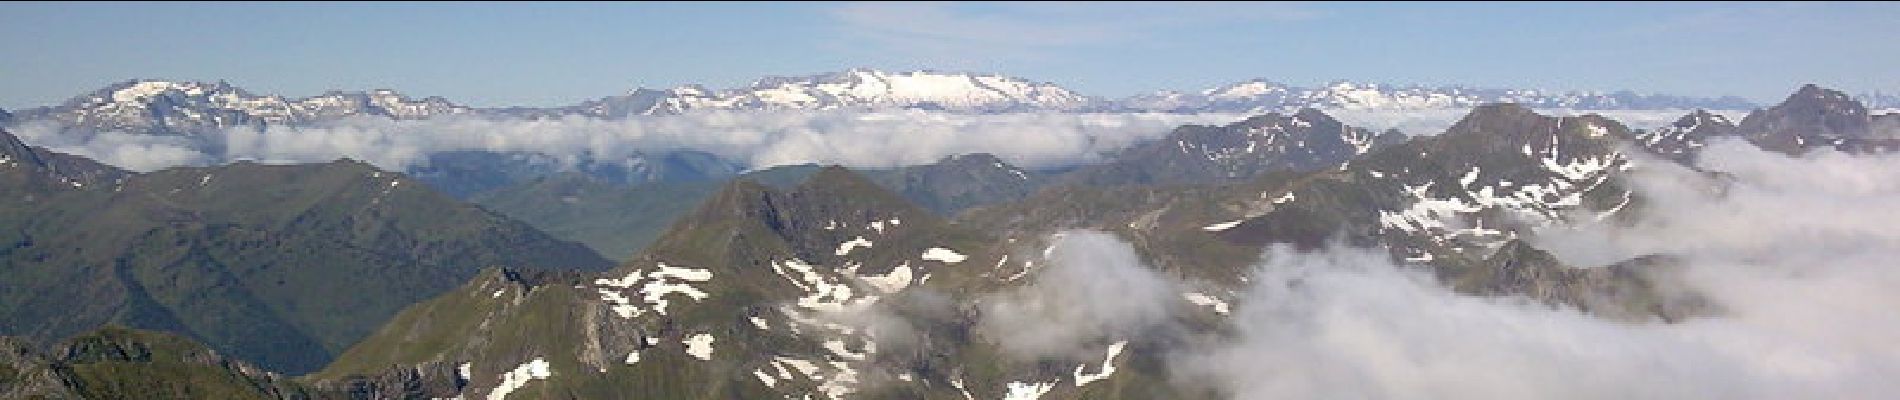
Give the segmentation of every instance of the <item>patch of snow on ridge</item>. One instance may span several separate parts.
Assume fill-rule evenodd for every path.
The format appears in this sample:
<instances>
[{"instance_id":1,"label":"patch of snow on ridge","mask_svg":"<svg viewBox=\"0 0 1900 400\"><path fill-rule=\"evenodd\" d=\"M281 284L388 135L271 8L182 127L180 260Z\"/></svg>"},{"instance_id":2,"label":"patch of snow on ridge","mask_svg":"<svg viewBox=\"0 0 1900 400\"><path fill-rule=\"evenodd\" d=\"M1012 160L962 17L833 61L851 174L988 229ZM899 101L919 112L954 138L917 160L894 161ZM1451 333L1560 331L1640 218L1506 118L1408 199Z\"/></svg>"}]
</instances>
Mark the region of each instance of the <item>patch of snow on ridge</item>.
<instances>
[{"instance_id":1,"label":"patch of snow on ridge","mask_svg":"<svg viewBox=\"0 0 1900 400\"><path fill-rule=\"evenodd\" d=\"M1183 293L1183 298L1190 303L1202 306L1211 307L1216 314L1226 315L1231 311L1228 303L1212 296L1196 292Z\"/></svg>"},{"instance_id":2,"label":"patch of snow on ridge","mask_svg":"<svg viewBox=\"0 0 1900 400\"><path fill-rule=\"evenodd\" d=\"M947 263L958 263L966 259L966 256L949 249L940 247L933 247L925 251L921 256L922 259L932 261L939 261Z\"/></svg>"},{"instance_id":3,"label":"patch of snow on ridge","mask_svg":"<svg viewBox=\"0 0 1900 400\"><path fill-rule=\"evenodd\" d=\"M1027 383L1013 381L1006 384L1007 392L1002 400L1035 400L1046 394L1055 388L1057 382L1049 382Z\"/></svg>"},{"instance_id":4,"label":"patch of snow on ridge","mask_svg":"<svg viewBox=\"0 0 1900 400\"><path fill-rule=\"evenodd\" d=\"M913 277L912 269L906 264L894 268L888 273L884 275L870 275L862 276L863 280L879 291L885 293L893 293L902 290L911 284Z\"/></svg>"},{"instance_id":5,"label":"patch of snow on ridge","mask_svg":"<svg viewBox=\"0 0 1900 400\"><path fill-rule=\"evenodd\" d=\"M648 309L642 305L651 306L651 310L665 316L669 305L668 295L675 294L684 295L694 301L702 301L710 295L692 286L691 283L710 281L712 277L710 270L667 266L665 263L657 263L655 270L647 274L638 269L619 279L605 278L595 280L596 290L615 313L623 318L633 318L644 314ZM635 303L623 290L644 282L632 295L640 298L641 303Z\"/></svg>"},{"instance_id":6,"label":"patch of snow on ridge","mask_svg":"<svg viewBox=\"0 0 1900 400\"><path fill-rule=\"evenodd\" d=\"M712 356L713 350L712 344L714 340L713 335L701 333L687 338L683 342L686 346L686 353L694 357L704 361L710 361Z\"/></svg>"},{"instance_id":7,"label":"patch of snow on ridge","mask_svg":"<svg viewBox=\"0 0 1900 400\"><path fill-rule=\"evenodd\" d=\"M1216 232L1230 229L1246 221L1245 218L1241 220L1236 220L1209 225L1202 228L1202 230Z\"/></svg>"},{"instance_id":8,"label":"patch of snow on ridge","mask_svg":"<svg viewBox=\"0 0 1900 400\"><path fill-rule=\"evenodd\" d=\"M682 268L669 266L663 263L658 263L656 271L647 276L657 279L668 278L668 277L691 281L703 282L711 279L712 275L709 270L703 269Z\"/></svg>"},{"instance_id":9,"label":"patch of snow on ridge","mask_svg":"<svg viewBox=\"0 0 1900 400\"><path fill-rule=\"evenodd\" d=\"M508 394L526 385L530 380L539 379L546 379L552 376L550 365L542 358L538 357L530 361L522 364L503 375L501 383L486 397L490 400L501 400L506 398Z\"/></svg>"},{"instance_id":10,"label":"patch of snow on ridge","mask_svg":"<svg viewBox=\"0 0 1900 400\"><path fill-rule=\"evenodd\" d=\"M1109 347L1101 368L1099 373L1093 374L1084 374L1083 372L1085 365L1078 365L1073 374L1075 378L1075 386L1080 387L1093 382L1109 378L1116 370L1114 363L1115 358L1122 352L1128 341L1118 341Z\"/></svg>"},{"instance_id":11,"label":"patch of snow on ridge","mask_svg":"<svg viewBox=\"0 0 1900 400\"><path fill-rule=\"evenodd\" d=\"M873 243L859 235L852 240L841 243L835 253L834 255L843 256L848 254L857 247L872 247ZM876 226L880 232L882 227L880 223Z\"/></svg>"},{"instance_id":12,"label":"patch of snow on ridge","mask_svg":"<svg viewBox=\"0 0 1900 400\"><path fill-rule=\"evenodd\" d=\"M960 376L951 380L951 385L960 392L966 400L975 400L973 395L968 390L961 377Z\"/></svg>"},{"instance_id":13,"label":"patch of snow on ridge","mask_svg":"<svg viewBox=\"0 0 1900 400\"><path fill-rule=\"evenodd\" d=\"M767 373L762 369L756 369L752 371L754 376L763 384L769 388L776 388L777 379Z\"/></svg>"}]
</instances>

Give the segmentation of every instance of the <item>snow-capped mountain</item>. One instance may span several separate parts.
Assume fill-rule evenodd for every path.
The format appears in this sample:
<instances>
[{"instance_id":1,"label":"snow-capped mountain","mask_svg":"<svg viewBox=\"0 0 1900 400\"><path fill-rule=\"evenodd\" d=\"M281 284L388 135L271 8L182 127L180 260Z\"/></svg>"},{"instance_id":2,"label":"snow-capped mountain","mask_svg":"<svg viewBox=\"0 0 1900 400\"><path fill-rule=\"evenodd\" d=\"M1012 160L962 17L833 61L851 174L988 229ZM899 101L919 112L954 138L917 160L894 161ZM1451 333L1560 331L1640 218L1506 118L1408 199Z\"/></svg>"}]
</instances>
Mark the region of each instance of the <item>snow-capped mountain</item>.
<instances>
[{"instance_id":1,"label":"snow-capped mountain","mask_svg":"<svg viewBox=\"0 0 1900 400\"><path fill-rule=\"evenodd\" d=\"M829 109L863 107L914 107L985 112L1071 110L1090 104L1089 98L1053 84L996 75L920 71L892 73L868 69L853 69L839 73L802 77L774 77L762 79L745 89L720 93L706 98L702 104L687 102L682 105L717 106L729 104L747 109L791 108L796 109Z\"/></svg>"},{"instance_id":2,"label":"snow-capped mountain","mask_svg":"<svg viewBox=\"0 0 1900 400\"><path fill-rule=\"evenodd\" d=\"M368 115L399 119L415 119L470 112L469 108L457 105L439 97L411 99L391 90L375 90L364 92L333 91L317 96L295 99L272 95L256 95L224 82L211 83L152 80L129 80L72 99L61 105L22 111L19 120L54 120L69 127L103 131L123 131L160 134L188 134L202 130L237 126L274 125L295 125L354 115Z\"/></svg>"},{"instance_id":3,"label":"snow-capped mountain","mask_svg":"<svg viewBox=\"0 0 1900 400\"><path fill-rule=\"evenodd\" d=\"M1687 109L1691 108L1744 110L1755 108L1754 104L1744 99L1731 97L1709 99L1662 95L1643 95L1625 91L1611 93L1589 92L1551 92L1538 90L1473 88L1457 86L1428 87L1337 81L1319 88L1301 88L1259 78L1189 93L1167 91L1135 96L1119 101L1117 106L1128 110L1170 112L1244 112L1253 113L1297 110L1302 108L1402 110L1468 108L1491 103L1515 103L1534 108L1556 108L1610 110L1617 109Z\"/></svg>"},{"instance_id":4,"label":"snow-capped mountain","mask_svg":"<svg viewBox=\"0 0 1900 400\"><path fill-rule=\"evenodd\" d=\"M860 68L833 73L790 77L767 77L740 88L713 90L696 84L665 89L642 89L562 107L467 108L440 97L413 99L391 90L335 91L303 98L253 94L227 83L134 80L118 83L54 106L23 110L13 116L14 122L50 120L74 129L166 134L184 134L233 126L298 125L360 115L399 119L417 119L456 114L476 114L499 118L542 118L574 115L608 118L715 110L732 111L926 109L972 113L1049 112L1290 113L1304 108L1399 110L1468 108L1491 103L1515 103L1534 108L1598 109L1676 109L1751 110L1757 106L1739 97L1699 98L1662 95L1643 95L1625 91L1609 93L1389 85L1340 81L1316 88L1303 88L1257 78L1194 92L1166 91L1117 99L1086 96L1055 84L993 74L927 71L893 72Z\"/></svg>"},{"instance_id":5,"label":"snow-capped mountain","mask_svg":"<svg viewBox=\"0 0 1900 400\"><path fill-rule=\"evenodd\" d=\"M915 108L973 112L1069 111L1080 110L1098 101L1053 84L997 75L927 71L891 72L860 68L834 73L808 76L763 78L746 87L714 92L698 85L685 85L665 90L639 89L630 94L590 102L571 109L576 113L606 117L647 114L673 114L699 110L825 110Z\"/></svg>"}]
</instances>

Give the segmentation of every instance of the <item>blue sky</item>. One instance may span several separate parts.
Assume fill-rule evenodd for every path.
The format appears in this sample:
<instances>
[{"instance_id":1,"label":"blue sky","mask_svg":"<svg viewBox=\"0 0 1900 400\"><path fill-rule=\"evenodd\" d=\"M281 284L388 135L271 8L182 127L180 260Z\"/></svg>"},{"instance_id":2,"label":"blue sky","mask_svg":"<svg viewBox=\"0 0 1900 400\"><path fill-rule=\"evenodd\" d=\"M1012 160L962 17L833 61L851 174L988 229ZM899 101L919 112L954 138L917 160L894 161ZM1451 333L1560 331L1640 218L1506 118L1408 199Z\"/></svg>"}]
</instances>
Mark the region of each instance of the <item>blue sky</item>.
<instances>
[{"instance_id":1,"label":"blue sky","mask_svg":"<svg viewBox=\"0 0 1900 400\"><path fill-rule=\"evenodd\" d=\"M226 81L257 92L300 97L332 89L392 88L414 96L439 95L472 106L559 106L642 88L699 83L715 88L740 86L767 75L803 75L860 67L991 72L1056 83L1090 95L1114 97L1161 89L1195 90L1254 77L1307 86L1335 80L1557 89L1628 90L1701 96L1738 95L1761 101L1777 100L1808 81L1853 92L1900 91L1900 2L1875 3L1212 3L1190 4L1057 3L267 3L0 3L0 108L15 109L54 103L126 78Z\"/></svg>"}]
</instances>

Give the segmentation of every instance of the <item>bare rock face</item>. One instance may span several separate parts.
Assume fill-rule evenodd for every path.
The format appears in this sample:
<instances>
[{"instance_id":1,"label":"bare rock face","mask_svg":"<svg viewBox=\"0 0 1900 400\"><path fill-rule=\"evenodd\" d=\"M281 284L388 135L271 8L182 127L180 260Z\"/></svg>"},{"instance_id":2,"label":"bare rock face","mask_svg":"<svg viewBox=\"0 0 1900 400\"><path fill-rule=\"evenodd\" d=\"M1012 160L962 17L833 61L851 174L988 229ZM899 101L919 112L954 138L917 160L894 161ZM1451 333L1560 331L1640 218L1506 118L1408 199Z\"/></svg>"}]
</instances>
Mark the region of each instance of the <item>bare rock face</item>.
<instances>
[{"instance_id":1,"label":"bare rock face","mask_svg":"<svg viewBox=\"0 0 1900 400\"><path fill-rule=\"evenodd\" d=\"M468 383L465 378L460 376L456 365L445 362L429 362L424 364L391 366L379 375L354 375L336 380L318 382L316 386L324 392L351 399L374 400L420 399L427 398L453 398L460 394Z\"/></svg>"}]
</instances>

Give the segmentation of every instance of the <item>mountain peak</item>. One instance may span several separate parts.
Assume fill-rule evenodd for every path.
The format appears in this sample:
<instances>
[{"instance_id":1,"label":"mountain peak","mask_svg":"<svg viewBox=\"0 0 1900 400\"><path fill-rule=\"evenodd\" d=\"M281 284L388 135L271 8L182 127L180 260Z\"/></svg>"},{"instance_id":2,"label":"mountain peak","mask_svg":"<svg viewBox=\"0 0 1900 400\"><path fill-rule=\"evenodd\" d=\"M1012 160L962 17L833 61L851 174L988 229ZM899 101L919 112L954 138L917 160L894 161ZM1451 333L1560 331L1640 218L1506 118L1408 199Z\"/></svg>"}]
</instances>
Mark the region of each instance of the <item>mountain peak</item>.
<instances>
[{"instance_id":1,"label":"mountain peak","mask_svg":"<svg viewBox=\"0 0 1900 400\"><path fill-rule=\"evenodd\" d=\"M1203 96L1226 100L1255 98L1277 93L1285 92L1289 89L1286 85L1262 78L1257 78L1208 89L1201 92Z\"/></svg>"},{"instance_id":2,"label":"mountain peak","mask_svg":"<svg viewBox=\"0 0 1900 400\"><path fill-rule=\"evenodd\" d=\"M144 102L158 96L170 94L182 96L203 96L228 92L239 95L249 95L241 90L222 81L215 83L150 79L142 78L117 82L97 91L90 96L82 96L73 100L90 103L107 102L127 103L132 102Z\"/></svg>"},{"instance_id":3,"label":"mountain peak","mask_svg":"<svg viewBox=\"0 0 1900 400\"><path fill-rule=\"evenodd\" d=\"M1550 117L1539 114L1528 107L1515 103L1491 103L1475 107L1446 130L1446 134L1488 132L1495 132L1513 134L1531 131L1530 127L1545 123Z\"/></svg>"},{"instance_id":4,"label":"mountain peak","mask_svg":"<svg viewBox=\"0 0 1900 400\"><path fill-rule=\"evenodd\" d=\"M850 203L873 205L878 207L911 208L909 202L872 181L866 177L841 166L831 165L823 167L804 182L795 187L789 194L796 198L808 200L815 199L842 200Z\"/></svg>"},{"instance_id":5,"label":"mountain peak","mask_svg":"<svg viewBox=\"0 0 1900 400\"><path fill-rule=\"evenodd\" d=\"M1336 167L1350 159L1388 143L1380 139L1380 135L1365 129L1346 125L1317 109L1304 109L1293 113L1269 112L1223 126L1189 125L1179 127L1162 139L1126 150L1110 162L1086 167L1063 178L1063 182L1102 185L1169 183L1199 183L1244 180L1272 171L1308 171Z\"/></svg>"},{"instance_id":6,"label":"mountain peak","mask_svg":"<svg viewBox=\"0 0 1900 400\"><path fill-rule=\"evenodd\" d=\"M1727 117L1704 110L1698 109L1681 117L1669 125L1636 133L1633 139L1635 144L1654 154L1687 164L1693 158L1711 137L1735 135L1736 127Z\"/></svg>"},{"instance_id":7,"label":"mountain peak","mask_svg":"<svg viewBox=\"0 0 1900 400\"><path fill-rule=\"evenodd\" d=\"M1819 109L1814 111L1852 115L1865 115L1866 111L1863 105L1851 97L1840 91L1824 88L1814 84L1805 84L1785 100L1780 106L1787 107L1798 107L1806 110Z\"/></svg>"},{"instance_id":8,"label":"mountain peak","mask_svg":"<svg viewBox=\"0 0 1900 400\"><path fill-rule=\"evenodd\" d=\"M1871 117L1864 106L1845 93L1808 84L1801 87L1780 104L1750 113L1737 128L1751 141L1766 149L1790 153L1816 146L1851 147L1860 141L1872 138Z\"/></svg>"},{"instance_id":9,"label":"mountain peak","mask_svg":"<svg viewBox=\"0 0 1900 400\"><path fill-rule=\"evenodd\" d=\"M1601 146L1632 135L1627 127L1618 122L1596 114L1560 117L1543 115L1523 105L1512 103L1495 103L1477 107L1445 131L1444 136L1454 138L1471 138L1477 142L1469 144L1488 152L1503 152L1526 153L1548 152L1548 148L1591 142Z\"/></svg>"}]
</instances>

